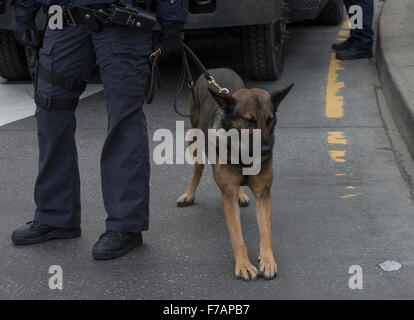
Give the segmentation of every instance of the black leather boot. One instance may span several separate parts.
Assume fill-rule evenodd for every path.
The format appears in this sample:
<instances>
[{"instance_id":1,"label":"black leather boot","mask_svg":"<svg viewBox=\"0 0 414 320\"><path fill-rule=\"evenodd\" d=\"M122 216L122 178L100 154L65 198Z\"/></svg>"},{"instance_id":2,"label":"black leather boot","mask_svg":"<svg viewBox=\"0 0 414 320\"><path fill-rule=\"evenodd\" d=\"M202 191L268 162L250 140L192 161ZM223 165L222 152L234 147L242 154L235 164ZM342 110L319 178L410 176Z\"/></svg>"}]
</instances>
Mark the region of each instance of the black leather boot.
<instances>
[{"instance_id":1,"label":"black leather boot","mask_svg":"<svg viewBox=\"0 0 414 320\"><path fill-rule=\"evenodd\" d=\"M118 232L112 231L107 231L101 235L99 239L94 246L92 254L95 260L108 260L123 256L124 255L134 248L140 246L143 242L141 233Z\"/></svg>"},{"instance_id":2,"label":"black leather boot","mask_svg":"<svg viewBox=\"0 0 414 320\"><path fill-rule=\"evenodd\" d=\"M347 39L347 40L337 43L332 44L331 48L336 51L346 50L347 49L351 48L352 39L350 38Z\"/></svg>"},{"instance_id":3,"label":"black leather boot","mask_svg":"<svg viewBox=\"0 0 414 320\"><path fill-rule=\"evenodd\" d=\"M367 58L372 58L372 50L363 50L352 47L351 48L344 50L338 51L336 54L336 58L340 60L351 60Z\"/></svg>"},{"instance_id":4,"label":"black leather boot","mask_svg":"<svg viewBox=\"0 0 414 320\"><path fill-rule=\"evenodd\" d=\"M35 221L32 221L17 229L13 232L11 237L12 241L15 245L27 245L41 243L49 240L56 239L66 239L79 237L81 234L81 228L73 229L64 229L44 224L41 224Z\"/></svg>"}]
</instances>

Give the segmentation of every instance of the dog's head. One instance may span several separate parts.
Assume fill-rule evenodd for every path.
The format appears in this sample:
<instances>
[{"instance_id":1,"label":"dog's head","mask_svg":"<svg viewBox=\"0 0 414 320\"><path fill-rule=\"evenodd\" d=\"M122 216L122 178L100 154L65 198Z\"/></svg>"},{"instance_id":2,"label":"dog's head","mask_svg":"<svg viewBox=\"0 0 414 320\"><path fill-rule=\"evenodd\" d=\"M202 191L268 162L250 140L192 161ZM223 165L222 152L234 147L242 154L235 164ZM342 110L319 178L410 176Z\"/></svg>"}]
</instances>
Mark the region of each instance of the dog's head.
<instances>
[{"instance_id":1,"label":"dog's head","mask_svg":"<svg viewBox=\"0 0 414 320\"><path fill-rule=\"evenodd\" d=\"M233 128L239 130L248 128L251 135L254 129L260 129L261 135L261 153L262 161L271 158L274 141L274 130L277 120L276 113L280 103L288 93L293 86L293 83L286 88L270 93L261 89L240 89L232 94L228 93L222 93L209 89L211 93L218 105L224 112L225 116L222 121L222 127L226 130Z\"/></svg>"}]
</instances>

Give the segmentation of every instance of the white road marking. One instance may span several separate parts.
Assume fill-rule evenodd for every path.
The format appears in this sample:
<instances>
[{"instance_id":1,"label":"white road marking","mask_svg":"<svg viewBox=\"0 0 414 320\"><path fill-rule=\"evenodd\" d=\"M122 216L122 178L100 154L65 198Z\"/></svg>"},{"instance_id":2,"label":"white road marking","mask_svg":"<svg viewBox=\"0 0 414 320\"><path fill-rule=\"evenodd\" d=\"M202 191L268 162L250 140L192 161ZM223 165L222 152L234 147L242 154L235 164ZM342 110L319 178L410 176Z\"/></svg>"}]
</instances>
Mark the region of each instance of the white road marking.
<instances>
[{"instance_id":1,"label":"white road marking","mask_svg":"<svg viewBox=\"0 0 414 320\"><path fill-rule=\"evenodd\" d=\"M33 88L31 83L18 84L14 83L10 83L5 80L0 78L0 126L34 115L35 111L35 105L33 99ZM88 85L85 91L81 96L82 99L103 90L102 84L88 84Z\"/></svg>"}]
</instances>

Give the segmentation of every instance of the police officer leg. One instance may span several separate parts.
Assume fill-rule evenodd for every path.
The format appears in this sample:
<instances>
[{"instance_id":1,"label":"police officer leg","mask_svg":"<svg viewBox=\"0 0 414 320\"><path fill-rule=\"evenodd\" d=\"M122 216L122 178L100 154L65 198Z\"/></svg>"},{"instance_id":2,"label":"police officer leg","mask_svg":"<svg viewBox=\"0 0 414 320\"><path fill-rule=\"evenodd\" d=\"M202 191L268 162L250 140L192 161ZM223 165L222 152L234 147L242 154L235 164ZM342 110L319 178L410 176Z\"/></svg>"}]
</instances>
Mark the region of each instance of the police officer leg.
<instances>
[{"instance_id":1,"label":"police officer leg","mask_svg":"<svg viewBox=\"0 0 414 320\"><path fill-rule=\"evenodd\" d=\"M36 206L35 215L35 222L14 232L12 238L15 244L26 244L40 242L54 238L62 238L80 235L80 187L75 138L75 130L76 126L75 111L79 96L84 88L69 90L44 78L50 72L68 79L86 79L93 68L95 59L93 53L92 42L85 26L67 27L62 30L55 30L47 29L42 47L39 54L39 68L43 70L39 75L36 99L37 107L35 115L38 131L39 157L39 169L34 192Z\"/></svg>"},{"instance_id":2,"label":"police officer leg","mask_svg":"<svg viewBox=\"0 0 414 320\"><path fill-rule=\"evenodd\" d=\"M102 188L104 203L108 216L106 223L107 232L103 234L94 248L93 253L95 259L110 259L124 254L142 243L141 231L148 230L149 210L149 180L150 168L148 138L145 117L143 111L144 96L149 74L149 64L148 57L151 52L151 34L137 31L131 28L118 26L110 26L93 35L94 46L102 78L107 105L108 119L108 130L101 157L101 170Z\"/></svg>"},{"instance_id":3,"label":"police officer leg","mask_svg":"<svg viewBox=\"0 0 414 320\"><path fill-rule=\"evenodd\" d=\"M351 38L351 46L345 50L338 51L336 55L337 59L344 60L349 60L365 58L372 58L372 47L374 36L372 28L373 14L374 13L373 0L349 0L348 6L357 5L361 7L362 11L362 17L363 21L362 25L362 29L355 28L350 30Z\"/></svg>"},{"instance_id":4,"label":"police officer leg","mask_svg":"<svg viewBox=\"0 0 414 320\"><path fill-rule=\"evenodd\" d=\"M373 20L374 8L373 0L359 0L357 1L353 0L352 3L354 5L359 5L362 9L362 20L363 29L351 29L351 36L353 40L353 46L359 49L364 50L371 50L374 38L374 35L372 27Z\"/></svg>"}]
</instances>

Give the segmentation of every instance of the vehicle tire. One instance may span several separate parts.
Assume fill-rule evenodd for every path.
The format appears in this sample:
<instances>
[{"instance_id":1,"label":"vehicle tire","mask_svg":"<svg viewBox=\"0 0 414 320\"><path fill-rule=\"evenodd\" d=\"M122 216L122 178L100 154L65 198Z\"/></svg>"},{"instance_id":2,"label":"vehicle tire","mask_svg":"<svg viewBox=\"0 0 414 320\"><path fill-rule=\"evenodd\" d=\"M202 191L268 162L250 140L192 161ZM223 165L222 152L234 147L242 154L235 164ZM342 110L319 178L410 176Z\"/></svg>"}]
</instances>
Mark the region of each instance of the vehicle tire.
<instances>
[{"instance_id":1,"label":"vehicle tire","mask_svg":"<svg viewBox=\"0 0 414 320\"><path fill-rule=\"evenodd\" d=\"M242 45L244 64L249 78L256 80L277 80L281 75L283 69L284 59L284 41L283 34L285 31L285 24L281 22L271 24L247 26L242 28Z\"/></svg>"},{"instance_id":2,"label":"vehicle tire","mask_svg":"<svg viewBox=\"0 0 414 320\"><path fill-rule=\"evenodd\" d=\"M336 25L341 24L344 18L344 5L343 0L329 0L318 17L316 21L318 24L331 25Z\"/></svg>"},{"instance_id":3,"label":"vehicle tire","mask_svg":"<svg viewBox=\"0 0 414 320\"><path fill-rule=\"evenodd\" d=\"M24 48L15 40L13 31L7 30L0 30L0 76L8 80L30 80L30 75L28 70Z\"/></svg>"}]
</instances>

